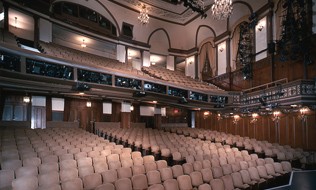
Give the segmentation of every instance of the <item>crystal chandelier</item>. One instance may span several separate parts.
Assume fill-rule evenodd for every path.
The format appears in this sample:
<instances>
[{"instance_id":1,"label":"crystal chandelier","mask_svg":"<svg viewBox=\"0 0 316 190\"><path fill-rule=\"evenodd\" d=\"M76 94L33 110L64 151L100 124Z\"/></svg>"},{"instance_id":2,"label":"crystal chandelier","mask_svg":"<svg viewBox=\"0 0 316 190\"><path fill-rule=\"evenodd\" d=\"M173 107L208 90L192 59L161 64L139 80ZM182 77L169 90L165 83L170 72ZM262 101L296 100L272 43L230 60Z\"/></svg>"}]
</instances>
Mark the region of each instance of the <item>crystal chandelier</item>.
<instances>
[{"instance_id":1,"label":"crystal chandelier","mask_svg":"<svg viewBox=\"0 0 316 190\"><path fill-rule=\"evenodd\" d=\"M212 11L213 18L216 20L224 20L228 18L231 14L233 9L232 4L232 0L215 0L214 4L213 4L211 9Z\"/></svg>"},{"instance_id":2,"label":"crystal chandelier","mask_svg":"<svg viewBox=\"0 0 316 190\"><path fill-rule=\"evenodd\" d=\"M148 24L149 22L149 17L147 12L148 12L145 5L143 5L140 11L140 13L138 17L138 20L143 24Z\"/></svg>"}]
</instances>

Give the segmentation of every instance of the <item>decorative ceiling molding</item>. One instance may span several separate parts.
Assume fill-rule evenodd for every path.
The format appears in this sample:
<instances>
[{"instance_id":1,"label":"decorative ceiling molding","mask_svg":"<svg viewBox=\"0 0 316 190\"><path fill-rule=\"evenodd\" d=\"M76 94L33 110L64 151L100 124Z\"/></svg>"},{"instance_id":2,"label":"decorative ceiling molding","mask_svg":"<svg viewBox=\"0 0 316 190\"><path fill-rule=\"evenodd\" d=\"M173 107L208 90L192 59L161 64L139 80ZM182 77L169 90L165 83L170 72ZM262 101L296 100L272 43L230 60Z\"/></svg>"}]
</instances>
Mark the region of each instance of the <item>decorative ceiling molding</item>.
<instances>
[{"instance_id":1,"label":"decorative ceiling molding","mask_svg":"<svg viewBox=\"0 0 316 190\"><path fill-rule=\"evenodd\" d=\"M169 22L176 24L184 25L199 17L199 13L195 12L194 12L189 8L182 5L184 4L174 4L163 1L140 0L109 0L112 1L112 2L124 7L128 8L137 12L141 9L142 5L145 4L148 11L149 16L157 19ZM211 4L211 0L205 0L205 9L207 10L210 8Z\"/></svg>"}]
</instances>

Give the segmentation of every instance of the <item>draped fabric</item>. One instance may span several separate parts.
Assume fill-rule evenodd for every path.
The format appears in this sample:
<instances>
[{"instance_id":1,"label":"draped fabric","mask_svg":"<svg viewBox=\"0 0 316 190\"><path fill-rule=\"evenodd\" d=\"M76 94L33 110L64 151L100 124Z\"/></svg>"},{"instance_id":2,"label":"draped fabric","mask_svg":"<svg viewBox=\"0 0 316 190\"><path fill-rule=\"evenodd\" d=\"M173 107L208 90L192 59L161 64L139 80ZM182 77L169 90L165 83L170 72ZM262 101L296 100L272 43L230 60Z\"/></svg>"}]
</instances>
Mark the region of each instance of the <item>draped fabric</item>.
<instances>
[{"instance_id":1,"label":"draped fabric","mask_svg":"<svg viewBox=\"0 0 316 190\"><path fill-rule=\"evenodd\" d=\"M282 23L283 19L282 16L284 9L282 5L283 4L282 1L284 0L280 0L277 5L278 6L275 12L275 24L276 34L275 38L277 41L281 39L282 27Z\"/></svg>"},{"instance_id":2,"label":"draped fabric","mask_svg":"<svg viewBox=\"0 0 316 190\"><path fill-rule=\"evenodd\" d=\"M212 76L215 76L216 72L216 65L215 52L215 48L213 48L211 43L209 42L207 42L207 43L203 45L201 51L200 50L199 61L199 76L201 79L203 68L205 67L206 59L208 59L209 64L210 62L211 73L212 71Z\"/></svg>"},{"instance_id":3,"label":"draped fabric","mask_svg":"<svg viewBox=\"0 0 316 190\"><path fill-rule=\"evenodd\" d=\"M215 76L216 74L217 67L216 66L215 51L215 47L214 49L210 43L207 44L208 48L206 49L208 49L207 54L208 52L208 57L212 73L212 76Z\"/></svg>"},{"instance_id":4,"label":"draped fabric","mask_svg":"<svg viewBox=\"0 0 316 190\"><path fill-rule=\"evenodd\" d=\"M231 40L231 49L232 53L231 54L232 56L231 61L232 59L231 66L231 71L233 71L237 69L236 60L237 59L238 45L240 37L240 29L239 25L237 25L234 32L233 36Z\"/></svg>"},{"instance_id":5,"label":"draped fabric","mask_svg":"<svg viewBox=\"0 0 316 190\"><path fill-rule=\"evenodd\" d=\"M201 51L200 50L199 61L199 66L198 64L199 72L199 78L202 79L202 70L203 70L206 58L206 55L207 49L205 45L203 45Z\"/></svg>"}]
</instances>

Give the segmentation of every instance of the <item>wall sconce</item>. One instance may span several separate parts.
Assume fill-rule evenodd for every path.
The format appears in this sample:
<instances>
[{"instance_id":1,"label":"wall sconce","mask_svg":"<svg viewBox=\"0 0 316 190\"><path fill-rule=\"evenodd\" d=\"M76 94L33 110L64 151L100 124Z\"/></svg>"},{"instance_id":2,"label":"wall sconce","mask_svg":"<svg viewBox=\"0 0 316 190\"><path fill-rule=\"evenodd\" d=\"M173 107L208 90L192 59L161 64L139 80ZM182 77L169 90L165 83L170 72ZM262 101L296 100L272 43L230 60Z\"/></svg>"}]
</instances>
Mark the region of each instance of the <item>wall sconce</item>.
<instances>
[{"instance_id":1,"label":"wall sconce","mask_svg":"<svg viewBox=\"0 0 316 190\"><path fill-rule=\"evenodd\" d=\"M223 50L225 49L221 46L219 50L221 52L225 51Z\"/></svg>"},{"instance_id":2,"label":"wall sconce","mask_svg":"<svg viewBox=\"0 0 316 190\"><path fill-rule=\"evenodd\" d=\"M81 47L84 48L86 47L85 40L86 39L82 39Z\"/></svg>"},{"instance_id":3,"label":"wall sconce","mask_svg":"<svg viewBox=\"0 0 316 190\"><path fill-rule=\"evenodd\" d=\"M92 105L92 103L89 99L86 103L86 107L89 107L89 109Z\"/></svg>"},{"instance_id":4,"label":"wall sconce","mask_svg":"<svg viewBox=\"0 0 316 190\"><path fill-rule=\"evenodd\" d=\"M223 119L223 118L219 112L217 115L217 119L218 121Z\"/></svg>"},{"instance_id":5,"label":"wall sconce","mask_svg":"<svg viewBox=\"0 0 316 190\"><path fill-rule=\"evenodd\" d=\"M258 28L259 31L262 31L264 27L263 25L259 25Z\"/></svg>"},{"instance_id":6,"label":"wall sconce","mask_svg":"<svg viewBox=\"0 0 316 190\"><path fill-rule=\"evenodd\" d=\"M253 113L252 115L252 119L251 119L250 123L254 123L255 124L257 122L258 118L259 115L257 113Z\"/></svg>"},{"instance_id":7,"label":"wall sconce","mask_svg":"<svg viewBox=\"0 0 316 190\"><path fill-rule=\"evenodd\" d=\"M151 62L151 65L156 65L156 63L155 62Z\"/></svg>"},{"instance_id":8,"label":"wall sconce","mask_svg":"<svg viewBox=\"0 0 316 190\"><path fill-rule=\"evenodd\" d=\"M209 117L211 113L208 111L204 111L203 116L204 120L205 119Z\"/></svg>"},{"instance_id":9,"label":"wall sconce","mask_svg":"<svg viewBox=\"0 0 316 190\"><path fill-rule=\"evenodd\" d=\"M26 95L26 96L23 97L23 102L26 103L30 103L30 97Z\"/></svg>"},{"instance_id":10,"label":"wall sconce","mask_svg":"<svg viewBox=\"0 0 316 190\"><path fill-rule=\"evenodd\" d=\"M307 114L309 110L309 108L307 107L302 107L302 109L301 107L299 111L300 113L298 116L298 118L304 122L305 122L307 118Z\"/></svg>"},{"instance_id":11,"label":"wall sconce","mask_svg":"<svg viewBox=\"0 0 316 190\"><path fill-rule=\"evenodd\" d=\"M134 111L134 106L131 105L130 108L131 111Z\"/></svg>"},{"instance_id":12,"label":"wall sconce","mask_svg":"<svg viewBox=\"0 0 316 190\"><path fill-rule=\"evenodd\" d=\"M237 125L239 120L240 120L240 116L236 114L236 115L233 116L233 124Z\"/></svg>"},{"instance_id":13,"label":"wall sconce","mask_svg":"<svg viewBox=\"0 0 316 190\"><path fill-rule=\"evenodd\" d=\"M14 19L14 27L17 28L18 22L18 18L16 17L14 17L15 21Z\"/></svg>"},{"instance_id":14,"label":"wall sconce","mask_svg":"<svg viewBox=\"0 0 316 190\"><path fill-rule=\"evenodd\" d=\"M274 111L273 114L272 120L276 122L278 122L280 120L280 116L281 112L279 111Z\"/></svg>"}]
</instances>

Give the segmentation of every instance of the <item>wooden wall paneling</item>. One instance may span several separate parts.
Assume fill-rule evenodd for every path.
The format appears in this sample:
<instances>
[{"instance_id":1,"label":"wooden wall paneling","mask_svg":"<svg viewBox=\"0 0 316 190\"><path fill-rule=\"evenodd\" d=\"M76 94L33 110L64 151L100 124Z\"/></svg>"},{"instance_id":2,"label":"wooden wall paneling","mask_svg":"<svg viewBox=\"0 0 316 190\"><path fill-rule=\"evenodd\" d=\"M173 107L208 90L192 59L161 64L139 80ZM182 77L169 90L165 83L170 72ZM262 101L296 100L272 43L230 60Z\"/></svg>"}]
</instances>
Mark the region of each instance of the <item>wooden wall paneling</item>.
<instances>
[{"instance_id":1,"label":"wooden wall paneling","mask_svg":"<svg viewBox=\"0 0 316 190\"><path fill-rule=\"evenodd\" d=\"M112 109L111 122L120 122L121 120L121 102L112 102Z\"/></svg>"},{"instance_id":2,"label":"wooden wall paneling","mask_svg":"<svg viewBox=\"0 0 316 190\"><path fill-rule=\"evenodd\" d=\"M270 138L270 142L275 143L277 143L276 138L276 134L277 124L276 122L271 120L271 118L268 118L270 123L269 128Z\"/></svg>"},{"instance_id":3,"label":"wooden wall paneling","mask_svg":"<svg viewBox=\"0 0 316 190\"><path fill-rule=\"evenodd\" d=\"M94 120L95 122L99 122L102 121L103 111L103 102L101 100L97 100L96 102L95 100L95 116Z\"/></svg>"},{"instance_id":4,"label":"wooden wall paneling","mask_svg":"<svg viewBox=\"0 0 316 190\"><path fill-rule=\"evenodd\" d=\"M260 120L257 122L259 126L260 124L262 128L263 137L263 140L265 140L269 141L269 133L268 120L265 118L267 117L261 116L261 120Z\"/></svg>"},{"instance_id":5,"label":"wooden wall paneling","mask_svg":"<svg viewBox=\"0 0 316 190\"><path fill-rule=\"evenodd\" d=\"M196 111L195 114L195 128L200 128L201 123L200 122L200 111Z\"/></svg>"},{"instance_id":6,"label":"wooden wall paneling","mask_svg":"<svg viewBox=\"0 0 316 190\"><path fill-rule=\"evenodd\" d=\"M224 125L224 129L223 132L228 133L229 126L230 120L231 119L226 118L225 121Z\"/></svg>"},{"instance_id":7,"label":"wooden wall paneling","mask_svg":"<svg viewBox=\"0 0 316 190\"><path fill-rule=\"evenodd\" d=\"M156 129L162 128L161 127L161 116L162 118L161 114L155 114L154 117L154 126L152 126Z\"/></svg>"},{"instance_id":8,"label":"wooden wall paneling","mask_svg":"<svg viewBox=\"0 0 316 190\"><path fill-rule=\"evenodd\" d=\"M80 127L88 131L89 131L90 116L92 116L88 113L88 109L89 109L90 112L90 108L89 108L87 108L85 104L86 104L86 103L85 99L83 102L82 100L78 102L79 104L79 106L76 106L75 106L71 108L76 108L80 107L79 110L79 117Z\"/></svg>"},{"instance_id":9,"label":"wooden wall paneling","mask_svg":"<svg viewBox=\"0 0 316 190\"><path fill-rule=\"evenodd\" d=\"M257 86L263 84L271 82L271 77L272 79L271 72L271 56L266 57L268 58L262 59L258 61L253 64L253 75L252 84L253 86ZM263 73L265 74L262 74Z\"/></svg>"},{"instance_id":10,"label":"wooden wall paneling","mask_svg":"<svg viewBox=\"0 0 316 190\"><path fill-rule=\"evenodd\" d=\"M258 126L258 122L254 123L250 123L250 120L249 123L250 128L254 129L253 130L253 134L255 139L260 140L262 140L262 133L259 132L261 128L259 124Z\"/></svg>"},{"instance_id":11,"label":"wooden wall paneling","mask_svg":"<svg viewBox=\"0 0 316 190\"><path fill-rule=\"evenodd\" d=\"M314 59L313 63L308 65L307 68L307 78L314 80L315 80L316 83L315 75L316 77L316 62Z\"/></svg>"},{"instance_id":12,"label":"wooden wall paneling","mask_svg":"<svg viewBox=\"0 0 316 190\"><path fill-rule=\"evenodd\" d=\"M248 128L248 137L252 138L256 138L257 134L256 136L255 131L254 124L252 124L251 125L250 120L248 116L246 119L246 125Z\"/></svg>"},{"instance_id":13,"label":"wooden wall paneling","mask_svg":"<svg viewBox=\"0 0 316 190\"><path fill-rule=\"evenodd\" d=\"M217 131L221 131L220 132L224 131L224 126L223 128L225 120L221 119L222 120L218 120L216 123L216 127Z\"/></svg>"},{"instance_id":14,"label":"wooden wall paneling","mask_svg":"<svg viewBox=\"0 0 316 190\"><path fill-rule=\"evenodd\" d=\"M131 114L130 112L121 112L121 120L120 124L121 123L120 127L123 128L130 128L130 122L131 124L130 120Z\"/></svg>"},{"instance_id":15,"label":"wooden wall paneling","mask_svg":"<svg viewBox=\"0 0 316 190\"><path fill-rule=\"evenodd\" d=\"M211 125L209 129L212 130L216 129L218 132L218 125L217 124L218 122L216 114L212 114L211 117Z\"/></svg>"},{"instance_id":16,"label":"wooden wall paneling","mask_svg":"<svg viewBox=\"0 0 316 190\"><path fill-rule=\"evenodd\" d=\"M64 118L63 116L64 121L70 121L71 105L71 99L67 97L65 97L64 100L65 101L64 106Z\"/></svg>"},{"instance_id":17,"label":"wooden wall paneling","mask_svg":"<svg viewBox=\"0 0 316 190\"><path fill-rule=\"evenodd\" d=\"M52 121L52 97L50 96L46 96L46 121Z\"/></svg>"},{"instance_id":18,"label":"wooden wall paneling","mask_svg":"<svg viewBox=\"0 0 316 190\"><path fill-rule=\"evenodd\" d=\"M244 136L249 137L249 126L248 125L244 125Z\"/></svg>"},{"instance_id":19,"label":"wooden wall paneling","mask_svg":"<svg viewBox=\"0 0 316 190\"><path fill-rule=\"evenodd\" d=\"M279 122L279 135L278 133L279 137L278 137L279 139L279 143L282 145L286 145L287 143L287 116L284 116L283 118L282 116Z\"/></svg>"},{"instance_id":20,"label":"wooden wall paneling","mask_svg":"<svg viewBox=\"0 0 316 190\"><path fill-rule=\"evenodd\" d=\"M257 126L257 132L261 134L261 140L264 141L265 139L265 128L266 128L263 124L263 120L265 120L261 117L260 116L256 124Z\"/></svg>"},{"instance_id":21,"label":"wooden wall paneling","mask_svg":"<svg viewBox=\"0 0 316 190\"><path fill-rule=\"evenodd\" d=\"M304 70L303 66L304 66L303 60L298 60L300 61L292 61L290 65L287 65L288 69L288 73L290 77L287 77L292 81L304 78Z\"/></svg>"},{"instance_id":22,"label":"wooden wall paneling","mask_svg":"<svg viewBox=\"0 0 316 190\"><path fill-rule=\"evenodd\" d=\"M234 123L233 125L232 120L230 117L226 122L226 127L225 131L226 133L230 133L233 134L234 128Z\"/></svg>"},{"instance_id":23,"label":"wooden wall paneling","mask_svg":"<svg viewBox=\"0 0 316 190\"><path fill-rule=\"evenodd\" d=\"M135 110L131 111L131 122L135 123L139 123L140 121L140 105L138 104L133 103L134 109ZM166 117L161 118L164 120L165 118Z\"/></svg>"},{"instance_id":24,"label":"wooden wall paneling","mask_svg":"<svg viewBox=\"0 0 316 190\"><path fill-rule=\"evenodd\" d=\"M241 125L237 128L237 132L236 135L238 135L243 136L243 132L244 126L242 122L244 121L238 121L242 123L242 125Z\"/></svg>"},{"instance_id":25,"label":"wooden wall paneling","mask_svg":"<svg viewBox=\"0 0 316 190\"><path fill-rule=\"evenodd\" d=\"M295 120L295 116L294 114L290 114L289 117L289 121L288 119L289 124L288 133L289 133L288 140L287 144L288 144L292 147L296 147L295 142L295 126L296 128L295 123L296 125Z\"/></svg>"},{"instance_id":26,"label":"wooden wall paneling","mask_svg":"<svg viewBox=\"0 0 316 190\"><path fill-rule=\"evenodd\" d=\"M308 139L308 145L307 149L312 150L316 150L316 139L315 141L316 133L316 112L314 112L310 115L308 115L307 120L308 131L307 135Z\"/></svg>"},{"instance_id":27,"label":"wooden wall paneling","mask_svg":"<svg viewBox=\"0 0 316 190\"><path fill-rule=\"evenodd\" d=\"M302 147L306 148L304 147L303 132L302 121L300 120L296 117L295 120L295 147L301 147L304 148Z\"/></svg>"}]
</instances>

